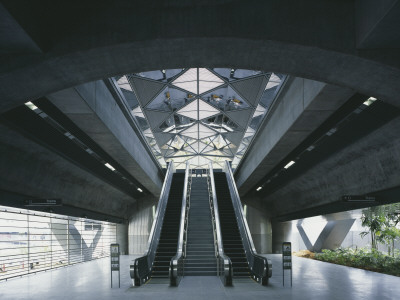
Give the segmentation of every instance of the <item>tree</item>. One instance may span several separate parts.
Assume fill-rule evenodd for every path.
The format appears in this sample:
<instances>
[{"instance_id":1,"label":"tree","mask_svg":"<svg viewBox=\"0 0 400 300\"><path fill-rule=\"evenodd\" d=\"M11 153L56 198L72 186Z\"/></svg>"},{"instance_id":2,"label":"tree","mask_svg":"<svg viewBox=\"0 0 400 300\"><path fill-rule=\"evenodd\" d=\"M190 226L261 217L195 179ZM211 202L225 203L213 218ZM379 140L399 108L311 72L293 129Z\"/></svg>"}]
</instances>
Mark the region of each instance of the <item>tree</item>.
<instances>
[{"instance_id":1,"label":"tree","mask_svg":"<svg viewBox=\"0 0 400 300\"><path fill-rule=\"evenodd\" d=\"M394 256L394 244L395 240L400 238L400 229L397 227L400 222L400 203L396 203L398 204L393 204L374 207L371 207L363 210L361 219L362 223L362 226L367 227L369 230L360 233L361 237L365 237L369 232L371 235L371 245L372 249L378 249L378 242L386 244L388 247L388 252Z\"/></svg>"},{"instance_id":2,"label":"tree","mask_svg":"<svg viewBox=\"0 0 400 300\"><path fill-rule=\"evenodd\" d=\"M382 207L380 206L376 206L378 207L371 207L363 210L361 219L363 227L367 227L369 230L360 233L361 237L365 237L369 232L371 236L371 247L376 250L378 249L377 238L380 234L383 226L383 223L385 219Z\"/></svg>"}]
</instances>

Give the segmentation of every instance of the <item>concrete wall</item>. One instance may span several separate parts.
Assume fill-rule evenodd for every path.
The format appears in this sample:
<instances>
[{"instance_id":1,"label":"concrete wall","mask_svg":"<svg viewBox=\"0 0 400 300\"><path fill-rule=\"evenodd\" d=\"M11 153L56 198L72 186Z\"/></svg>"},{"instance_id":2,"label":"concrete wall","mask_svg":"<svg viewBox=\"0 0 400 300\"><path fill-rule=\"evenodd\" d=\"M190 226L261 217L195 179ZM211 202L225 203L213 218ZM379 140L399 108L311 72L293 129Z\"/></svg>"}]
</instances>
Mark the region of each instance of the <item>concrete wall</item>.
<instances>
[{"instance_id":1,"label":"concrete wall","mask_svg":"<svg viewBox=\"0 0 400 300\"><path fill-rule=\"evenodd\" d=\"M129 219L128 230L128 242L129 254L133 254L140 255L144 253L147 249L148 244L148 240L154 218L153 214L155 213L157 206L157 201L154 197L136 202L135 206L134 211Z\"/></svg>"},{"instance_id":2,"label":"concrete wall","mask_svg":"<svg viewBox=\"0 0 400 300\"><path fill-rule=\"evenodd\" d=\"M64 205L74 207L86 209L108 215L125 218L130 205L136 200L123 193L85 170L80 168L74 164L48 149L25 137L20 133L0 124L0 189L6 191L23 195L34 198L61 198ZM0 199L0 203L7 200L8 199ZM12 203L7 202L7 205L12 206Z\"/></svg>"},{"instance_id":3,"label":"concrete wall","mask_svg":"<svg viewBox=\"0 0 400 300\"><path fill-rule=\"evenodd\" d=\"M358 140L348 147L335 153L322 162L306 171L300 176L288 182L278 190L267 196L262 200L273 205L275 215L283 215L303 209L329 204L338 201L342 195L362 195L369 194L386 189L397 187L400 181L400 138L396 129L400 128L400 117L397 117L364 137Z\"/></svg>"}]
</instances>

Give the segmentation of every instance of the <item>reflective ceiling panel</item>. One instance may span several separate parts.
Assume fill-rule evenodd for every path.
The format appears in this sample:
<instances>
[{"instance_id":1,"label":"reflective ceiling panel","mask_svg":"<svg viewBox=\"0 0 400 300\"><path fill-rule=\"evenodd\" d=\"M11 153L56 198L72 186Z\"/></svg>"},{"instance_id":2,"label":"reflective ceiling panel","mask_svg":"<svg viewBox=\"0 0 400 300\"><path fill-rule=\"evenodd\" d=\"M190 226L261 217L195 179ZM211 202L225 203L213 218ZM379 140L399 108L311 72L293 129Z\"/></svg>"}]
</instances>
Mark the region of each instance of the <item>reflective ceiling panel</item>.
<instances>
[{"instance_id":1,"label":"reflective ceiling panel","mask_svg":"<svg viewBox=\"0 0 400 300\"><path fill-rule=\"evenodd\" d=\"M261 71L225 68L188 68L180 69L158 70L138 73L115 77L116 82L124 96L133 117L138 127L147 141L149 147L162 167L166 167L167 162L174 161L177 169L185 169L186 162L190 162L192 168L207 168L209 161L213 162L214 168L222 168L226 160L232 162L232 168L236 168L244 156L259 128L285 79L285 75Z\"/></svg>"}]
</instances>

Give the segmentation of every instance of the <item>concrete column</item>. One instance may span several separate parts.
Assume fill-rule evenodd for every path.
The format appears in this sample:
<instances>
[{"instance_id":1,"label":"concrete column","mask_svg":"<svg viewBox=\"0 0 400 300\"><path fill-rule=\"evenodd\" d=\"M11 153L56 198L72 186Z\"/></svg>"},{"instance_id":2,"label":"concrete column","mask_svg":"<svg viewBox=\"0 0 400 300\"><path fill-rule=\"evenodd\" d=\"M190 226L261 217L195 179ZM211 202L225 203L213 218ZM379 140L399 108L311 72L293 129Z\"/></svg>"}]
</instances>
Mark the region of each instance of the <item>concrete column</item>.
<instances>
[{"instance_id":1,"label":"concrete column","mask_svg":"<svg viewBox=\"0 0 400 300\"><path fill-rule=\"evenodd\" d=\"M332 220L328 221L322 230L314 244L311 243L306 233L301 225L301 221L297 226L297 227L304 243L308 250L315 252L319 252L323 249L335 249L341 246L343 242L351 228L355 220L356 219L347 219L343 220Z\"/></svg>"},{"instance_id":2,"label":"concrete column","mask_svg":"<svg viewBox=\"0 0 400 300\"><path fill-rule=\"evenodd\" d=\"M272 253L272 229L271 222L266 210L263 206L258 203L257 199L246 198L242 200L244 204L245 215L257 253L264 254L268 253Z\"/></svg>"},{"instance_id":3,"label":"concrete column","mask_svg":"<svg viewBox=\"0 0 400 300\"><path fill-rule=\"evenodd\" d=\"M128 225L126 224L117 224L116 229L116 244L117 242L120 246L120 250L121 254L122 255L128 254Z\"/></svg>"},{"instance_id":4,"label":"concrete column","mask_svg":"<svg viewBox=\"0 0 400 300\"><path fill-rule=\"evenodd\" d=\"M295 242L291 240L292 236L292 226L291 222L273 222L272 225L272 253L282 254L282 243L285 242L290 242L294 243ZM292 244L292 249L294 249L293 245Z\"/></svg>"},{"instance_id":5,"label":"concrete column","mask_svg":"<svg viewBox=\"0 0 400 300\"><path fill-rule=\"evenodd\" d=\"M154 214L157 206L157 202L155 198L150 198L152 199L147 199L138 201L135 205L135 209L132 213L129 219L128 230L128 242L129 254L133 254L140 255L144 253L147 249L149 236L153 222L154 218Z\"/></svg>"}]
</instances>

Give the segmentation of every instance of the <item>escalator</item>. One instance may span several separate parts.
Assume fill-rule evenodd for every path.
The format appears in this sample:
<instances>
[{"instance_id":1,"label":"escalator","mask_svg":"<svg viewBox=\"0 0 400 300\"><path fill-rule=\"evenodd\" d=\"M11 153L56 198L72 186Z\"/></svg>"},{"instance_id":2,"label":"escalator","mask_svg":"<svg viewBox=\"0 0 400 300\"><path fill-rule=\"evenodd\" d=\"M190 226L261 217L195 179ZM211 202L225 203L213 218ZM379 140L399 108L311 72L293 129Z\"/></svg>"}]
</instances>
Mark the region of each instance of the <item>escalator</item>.
<instances>
[{"instance_id":1,"label":"escalator","mask_svg":"<svg viewBox=\"0 0 400 300\"><path fill-rule=\"evenodd\" d=\"M190 209L189 214L186 252L186 256L184 268L184 276L217 276L217 265L215 251L213 231L210 208L207 178L203 177L194 177L192 180L190 198Z\"/></svg>"},{"instance_id":2,"label":"escalator","mask_svg":"<svg viewBox=\"0 0 400 300\"><path fill-rule=\"evenodd\" d=\"M172 161L168 167L157 208L149 238L148 244L148 248L144 256L137 258L130 266L130 275L134 286L139 286L145 283L151 279L155 280L160 279L167 283L170 273L170 261L176 253L180 231L181 217L181 211L183 200L184 189L186 189L185 180L188 174L176 172Z\"/></svg>"},{"instance_id":3,"label":"escalator","mask_svg":"<svg viewBox=\"0 0 400 300\"><path fill-rule=\"evenodd\" d=\"M218 202L221 227L222 238L225 254L231 259L234 277L247 277L251 276L239 229L234 210L225 173L221 172L214 172L214 177Z\"/></svg>"},{"instance_id":4,"label":"escalator","mask_svg":"<svg viewBox=\"0 0 400 300\"><path fill-rule=\"evenodd\" d=\"M253 242L243 211L242 205L233 175L229 162L227 161L223 172L214 172L214 177L216 196L218 200L219 212L219 216L221 231L223 248L225 253L231 260L233 272L233 279L248 277L263 285L267 285L270 277L272 276L272 265L271 261L264 257L257 254Z\"/></svg>"},{"instance_id":5,"label":"escalator","mask_svg":"<svg viewBox=\"0 0 400 300\"><path fill-rule=\"evenodd\" d=\"M167 206L165 212L162 228L152 270L151 278L169 278L169 266L171 259L176 253L179 234L180 216L182 201L184 180L185 174L183 173L175 173L173 176Z\"/></svg>"}]
</instances>

